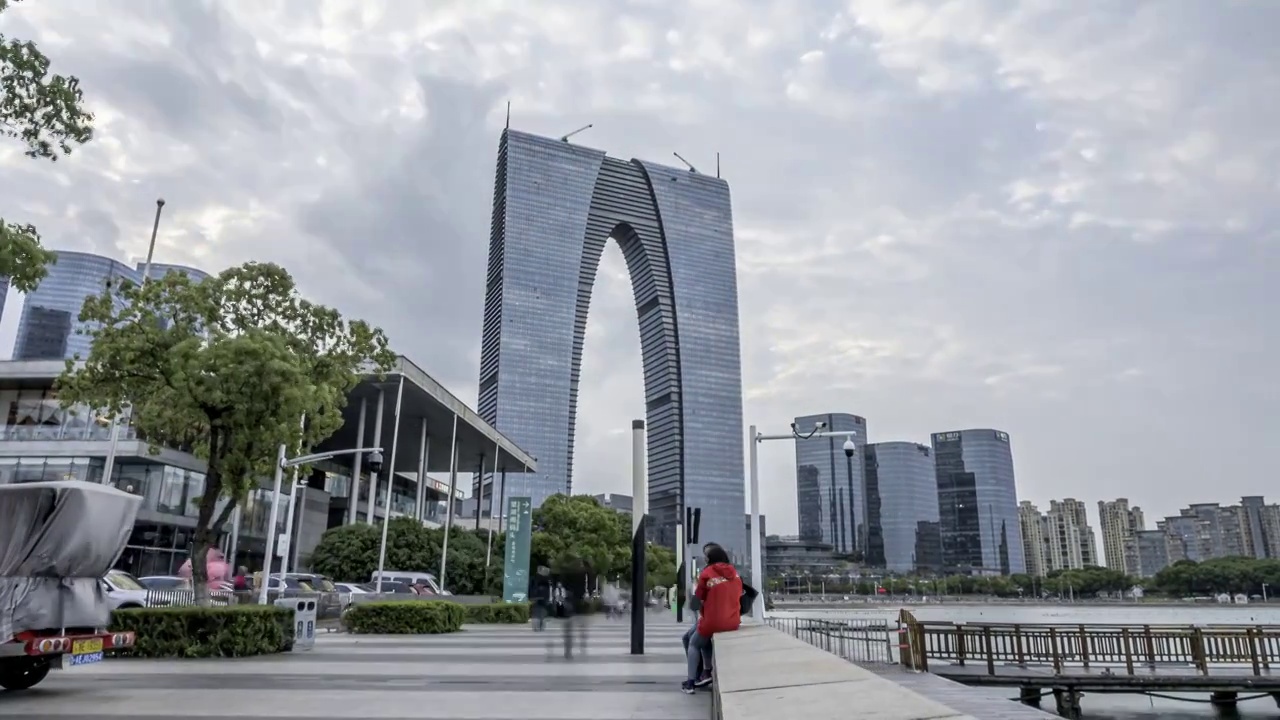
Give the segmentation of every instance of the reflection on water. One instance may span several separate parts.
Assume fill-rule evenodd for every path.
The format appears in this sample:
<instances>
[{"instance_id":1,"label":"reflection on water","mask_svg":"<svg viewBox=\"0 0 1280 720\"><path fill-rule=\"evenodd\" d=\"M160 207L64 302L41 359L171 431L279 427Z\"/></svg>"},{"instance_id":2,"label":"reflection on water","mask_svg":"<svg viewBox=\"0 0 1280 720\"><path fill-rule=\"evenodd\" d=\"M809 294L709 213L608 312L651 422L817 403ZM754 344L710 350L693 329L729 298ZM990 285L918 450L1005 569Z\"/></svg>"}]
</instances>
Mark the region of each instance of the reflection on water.
<instances>
[{"instance_id":1,"label":"reflection on water","mask_svg":"<svg viewBox=\"0 0 1280 720\"><path fill-rule=\"evenodd\" d=\"M851 608L780 609L773 614L829 619L846 618L896 620L900 609L909 609L918 620L963 622L1048 623L1170 624L1280 624L1280 605L1260 606L1179 605L1161 606L1144 604L1110 605L1058 604L1053 605L944 603L898 605L886 603L875 603ZM1244 720L1280 720L1280 710L1269 697L1240 702L1235 712L1219 711L1206 702L1207 694L1182 694L1177 696L1202 702L1190 702L1131 694L1093 694L1084 696L1081 704L1085 720L1201 720L1207 718L1240 718ZM1008 699L1016 696L1016 689L978 689L973 690ZM1053 711L1052 696L1043 699L1042 709Z\"/></svg>"}]
</instances>

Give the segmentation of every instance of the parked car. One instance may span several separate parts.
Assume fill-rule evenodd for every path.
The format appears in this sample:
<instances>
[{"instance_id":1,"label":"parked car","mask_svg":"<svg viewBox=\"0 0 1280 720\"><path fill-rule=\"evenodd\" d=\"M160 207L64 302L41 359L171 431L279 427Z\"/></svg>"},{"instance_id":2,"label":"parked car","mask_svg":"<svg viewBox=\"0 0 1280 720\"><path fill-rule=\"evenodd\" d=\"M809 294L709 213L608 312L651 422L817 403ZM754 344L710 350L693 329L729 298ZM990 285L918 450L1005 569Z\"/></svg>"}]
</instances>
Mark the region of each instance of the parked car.
<instances>
[{"instance_id":1,"label":"parked car","mask_svg":"<svg viewBox=\"0 0 1280 720\"><path fill-rule=\"evenodd\" d=\"M184 589L187 587L187 579L177 576L146 576L138 578L138 582L147 589L165 590Z\"/></svg>"},{"instance_id":2,"label":"parked car","mask_svg":"<svg viewBox=\"0 0 1280 720\"><path fill-rule=\"evenodd\" d=\"M147 607L147 588L129 573L117 570L112 570L103 577L102 584L112 610L140 608Z\"/></svg>"},{"instance_id":3,"label":"parked car","mask_svg":"<svg viewBox=\"0 0 1280 720\"><path fill-rule=\"evenodd\" d=\"M440 587L434 575L430 573L402 571L373 571L370 584L376 586L379 576L381 576L384 590L388 581L402 583L409 586L420 585L426 588L432 594L446 596L453 594Z\"/></svg>"}]
</instances>

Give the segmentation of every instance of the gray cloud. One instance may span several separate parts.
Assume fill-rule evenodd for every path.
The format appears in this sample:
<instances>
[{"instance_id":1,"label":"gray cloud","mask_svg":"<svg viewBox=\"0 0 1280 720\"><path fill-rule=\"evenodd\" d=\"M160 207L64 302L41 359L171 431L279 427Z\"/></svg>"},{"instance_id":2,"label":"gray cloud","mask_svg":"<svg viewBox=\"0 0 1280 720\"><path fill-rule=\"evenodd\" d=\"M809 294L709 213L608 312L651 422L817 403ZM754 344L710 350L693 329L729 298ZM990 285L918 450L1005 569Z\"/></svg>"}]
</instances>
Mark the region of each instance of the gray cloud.
<instances>
[{"instance_id":1,"label":"gray cloud","mask_svg":"<svg viewBox=\"0 0 1280 720\"><path fill-rule=\"evenodd\" d=\"M556 135L593 121L580 141L622 156L673 162L675 150L709 172L718 153L734 192L748 421L781 430L793 415L840 409L868 416L873 440L925 439L930 431L992 424L1012 433L1022 496L1038 501L1069 495L1092 500L1124 494L1160 515L1190 501L1226 500L1269 489L1261 453L1277 430L1280 388L1271 368L1280 332L1265 311L1280 298L1276 199L1280 189L1280 53L1267 30L1280 24L1280 10L1266 3L985 1L784 3L780 0L597 5L463 0L426 5L268 0L207 3L44 0L6 12L0 31L38 40L62 71L80 75L99 121L96 141L55 167L23 160L12 146L0 147L0 191L8 218L39 223L52 246L141 256L155 196L169 199L158 257L217 268L253 258L283 262L313 297L384 326L403 349L462 397L473 400L495 150L507 99L520 129ZM639 354L625 266L611 249L595 295L585 357L577 466L582 490L624 490L628 482L628 419L643 412ZM762 455L770 527L786 530L796 523L790 448L771 445Z\"/></svg>"}]
</instances>

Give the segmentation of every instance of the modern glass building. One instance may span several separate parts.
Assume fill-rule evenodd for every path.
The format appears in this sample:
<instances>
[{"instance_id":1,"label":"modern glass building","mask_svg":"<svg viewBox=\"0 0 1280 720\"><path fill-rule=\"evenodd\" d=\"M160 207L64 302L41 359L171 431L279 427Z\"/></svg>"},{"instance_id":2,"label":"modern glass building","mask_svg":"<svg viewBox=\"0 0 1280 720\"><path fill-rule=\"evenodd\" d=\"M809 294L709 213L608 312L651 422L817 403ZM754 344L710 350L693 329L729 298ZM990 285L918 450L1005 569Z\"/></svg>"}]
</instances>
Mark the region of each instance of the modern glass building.
<instances>
[{"instance_id":1,"label":"modern glass building","mask_svg":"<svg viewBox=\"0 0 1280 720\"><path fill-rule=\"evenodd\" d=\"M57 262L49 266L47 275L34 292L27 295L18 326L13 356L14 360L48 360L87 357L92 343L91 324L80 322L78 318L86 297L99 294L107 287L117 286L122 279L137 283L141 281L142 266L132 267L106 257L83 252L59 251ZM183 266L152 263L151 277L160 277L169 272L179 271L188 273L195 280L209 277L204 271Z\"/></svg>"},{"instance_id":2,"label":"modern glass building","mask_svg":"<svg viewBox=\"0 0 1280 720\"><path fill-rule=\"evenodd\" d=\"M866 548L867 533L864 494L863 464L858 458L867 438L865 418L846 413L828 413L795 418L795 430L801 437L815 430L815 423L826 422L825 431L855 431L859 433L853 438L858 450L853 458L847 457L843 451L844 437L797 439L795 443L797 474L797 501L800 539L810 542L820 542L831 546L837 554L851 555Z\"/></svg>"},{"instance_id":3,"label":"modern glass building","mask_svg":"<svg viewBox=\"0 0 1280 720\"><path fill-rule=\"evenodd\" d=\"M969 429L932 434L943 556L945 571L981 574L999 574L1024 573L1026 569L1018 510L1018 505L1009 434L993 429Z\"/></svg>"},{"instance_id":4,"label":"modern glass building","mask_svg":"<svg viewBox=\"0 0 1280 720\"><path fill-rule=\"evenodd\" d=\"M863 456L868 533L865 554L867 566L882 568L894 573L939 572L943 565L935 470L931 449L927 446L909 442L886 442L866 445Z\"/></svg>"},{"instance_id":5,"label":"modern glass building","mask_svg":"<svg viewBox=\"0 0 1280 720\"><path fill-rule=\"evenodd\" d=\"M601 151L507 129L499 144L493 209L477 405L481 417L537 458L538 472L508 480L508 496L530 495L536 504L555 493L571 493L578 385L589 304L601 254L610 237L620 245L631 277L641 340L647 420L649 507L654 540L673 545L675 524L686 506L702 508L701 537L724 544L735 555L744 557L743 425L735 254L729 188L722 179L641 161L612 158Z\"/></svg>"}]
</instances>

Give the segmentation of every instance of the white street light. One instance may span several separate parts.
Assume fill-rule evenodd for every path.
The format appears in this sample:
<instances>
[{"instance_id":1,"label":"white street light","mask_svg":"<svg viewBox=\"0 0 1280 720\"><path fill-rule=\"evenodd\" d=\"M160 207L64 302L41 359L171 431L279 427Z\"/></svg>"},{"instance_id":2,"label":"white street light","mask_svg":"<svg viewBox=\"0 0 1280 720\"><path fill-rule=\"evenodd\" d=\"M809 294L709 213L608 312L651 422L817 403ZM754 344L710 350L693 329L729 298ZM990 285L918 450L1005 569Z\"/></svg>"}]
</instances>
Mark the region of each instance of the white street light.
<instances>
[{"instance_id":1,"label":"white street light","mask_svg":"<svg viewBox=\"0 0 1280 720\"><path fill-rule=\"evenodd\" d=\"M275 551L276 530L283 473L285 469L344 455L368 453L367 462L371 472L375 474L380 471L383 461L380 447L341 450L310 454L290 459L286 458L286 445L282 443L279 447L274 475L273 492L265 542L264 562L258 602L264 606L267 602L269 581L271 574L272 557Z\"/></svg>"},{"instance_id":2,"label":"white street light","mask_svg":"<svg viewBox=\"0 0 1280 720\"><path fill-rule=\"evenodd\" d=\"M856 451L856 444L853 438L857 436L857 431L826 431L826 422L818 421L811 432L801 434L792 422L790 433L785 434L765 435L758 432L755 425L750 425L749 473L751 505L751 531L750 536L751 558L751 581L757 585L758 592L752 606L752 617L761 621L764 617L764 579L761 558L762 553L760 543L760 516L758 446L761 442L769 440L801 440L842 437L846 438L842 448L847 458L852 458Z\"/></svg>"}]
</instances>

